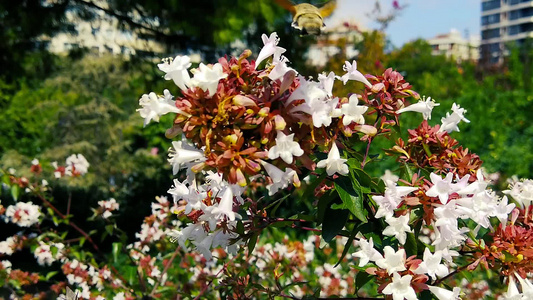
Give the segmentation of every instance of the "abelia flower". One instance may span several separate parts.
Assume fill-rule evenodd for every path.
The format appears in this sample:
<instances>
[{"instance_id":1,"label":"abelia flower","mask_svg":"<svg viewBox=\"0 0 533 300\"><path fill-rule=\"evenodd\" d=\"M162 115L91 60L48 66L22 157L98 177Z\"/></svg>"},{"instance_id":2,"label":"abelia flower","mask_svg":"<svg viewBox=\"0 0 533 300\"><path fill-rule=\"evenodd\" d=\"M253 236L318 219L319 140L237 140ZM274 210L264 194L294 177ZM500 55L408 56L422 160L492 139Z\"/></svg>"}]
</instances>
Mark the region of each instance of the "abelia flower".
<instances>
[{"instance_id":1,"label":"abelia flower","mask_svg":"<svg viewBox=\"0 0 533 300\"><path fill-rule=\"evenodd\" d=\"M462 121L467 122L465 123L470 123L470 121L464 117L464 113L466 113L466 110L455 103L453 103L452 108L452 114L446 113L446 116L441 119L442 124L440 127L439 132L441 132L445 131L448 133L455 131L459 132L460 131L457 125Z\"/></svg>"},{"instance_id":2,"label":"abelia flower","mask_svg":"<svg viewBox=\"0 0 533 300\"><path fill-rule=\"evenodd\" d=\"M206 160L204 152L195 148L191 145L184 141L173 141L172 146L169 150L169 157L168 162L172 165L174 176L181 169L195 163L201 162Z\"/></svg>"},{"instance_id":3,"label":"abelia flower","mask_svg":"<svg viewBox=\"0 0 533 300\"><path fill-rule=\"evenodd\" d=\"M39 222L39 219L41 215L40 207L29 202L18 202L14 205L10 205L6 210L5 215L5 222L11 222L19 226L24 227L29 227Z\"/></svg>"},{"instance_id":4,"label":"abelia flower","mask_svg":"<svg viewBox=\"0 0 533 300\"><path fill-rule=\"evenodd\" d=\"M343 115L343 126L347 126L353 122L363 125L365 124L365 120L363 114L368 110L368 106L362 106L358 105L358 96L354 94L349 97L349 102L341 105L341 112Z\"/></svg>"},{"instance_id":5,"label":"abelia flower","mask_svg":"<svg viewBox=\"0 0 533 300\"><path fill-rule=\"evenodd\" d=\"M350 64L350 62L346 61L343 67L343 70L347 73L341 77L341 79L345 85L348 80L355 80L364 83L367 87L371 88L373 86L372 85L361 72L357 70L357 64L355 60Z\"/></svg>"},{"instance_id":6,"label":"abelia flower","mask_svg":"<svg viewBox=\"0 0 533 300\"><path fill-rule=\"evenodd\" d=\"M363 267L367 265L370 261L374 262L380 259L383 259L383 257L374 247L373 239L371 236L368 241L361 237L357 243L359 245L360 249L360 250L352 254L353 257L357 257L360 259L359 263L359 267Z\"/></svg>"},{"instance_id":7,"label":"abelia flower","mask_svg":"<svg viewBox=\"0 0 533 300\"><path fill-rule=\"evenodd\" d=\"M176 107L175 103L176 102L172 100L173 98L168 89L164 89L164 97L157 96L153 91L149 94L143 94L139 101L139 105L143 107L137 110L141 116L145 119L144 126L150 123L151 120L154 120L155 122L159 122L160 117L167 114L171 112L178 113L184 113Z\"/></svg>"},{"instance_id":8,"label":"abelia flower","mask_svg":"<svg viewBox=\"0 0 533 300\"><path fill-rule=\"evenodd\" d=\"M193 70L194 76L191 80L191 86L198 87L204 91L204 92L208 92L208 97L212 97L216 93L218 85L220 80L225 78L229 75L225 73L224 74L221 63L217 63L211 66L207 66L201 62L197 70Z\"/></svg>"},{"instance_id":9,"label":"abelia flower","mask_svg":"<svg viewBox=\"0 0 533 300\"><path fill-rule=\"evenodd\" d=\"M66 175L75 176L80 176L86 174L90 165L86 159L82 154L73 154L67 158L66 161L65 173Z\"/></svg>"},{"instance_id":10,"label":"abelia flower","mask_svg":"<svg viewBox=\"0 0 533 300\"><path fill-rule=\"evenodd\" d=\"M408 224L409 222L409 214L405 214L407 215L400 216L396 218L392 216L386 218L385 220L389 226L383 230L383 234L389 236L394 236L398 240L400 244L404 245L407 237L407 233L412 232L412 230Z\"/></svg>"},{"instance_id":11,"label":"abelia flower","mask_svg":"<svg viewBox=\"0 0 533 300\"><path fill-rule=\"evenodd\" d=\"M158 64L158 68L162 71L166 73L164 77L167 80L173 80L176 85L182 90L186 90L190 82L190 77L188 71L191 65L189 56L181 56L177 55L174 59L171 58L163 59L163 63Z\"/></svg>"},{"instance_id":12,"label":"abelia flower","mask_svg":"<svg viewBox=\"0 0 533 300\"><path fill-rule=\"evenodd\" d=\"M437 276L442 278L450 273L448 267L441 263L442 259L442 252L438 250L432 254L429 248L425 248L422 261L419 265L417 269L414 270L414 273L419 274L428 274L433 280L437 280Z\"/></svg>"},{"instance_id":13,"label":"abelia flower","mask_svg":"<svg viewBox=\"0 0 533 300\"><path fill-rule=\"evenodd\" d=\"M300 146L297 142L293 141L294 137L294 133L289 135L285 135L282 131L277 131L276 145L269 149L268 156L269 159L275 159L279 157L283 159L287 164L292 164L293 160L293 156L300 156L304 154L304 152Z\"/></svg>"},{"instance_id":14,"label":"abelia flower","mask_svg":"<svg viewBox=\"0 0 533 300\"><path fill-rule=\"evenodd\" d=\"M287 50L283 48L276 45L279 43L279 38L276 32L273 32L268 38L266 34L263 34L261 38L265 46L261 50L255 62L255 68L265 59L273 55L275 60L279 60L279 57Z\"/></svg>"},{"instance_id":15,"label":"abelia flower","mask_svg":"<svg viewBox=\"0 0 533 300\"><path fill-rule=\"evenodd\" d=\"M390 275L396 272L403 271L407 269L405 265L406 257L405 249L402 248L395 252L391 246L385 246L383 258L376 260L376 265L383 269L386 269L388 274Z\"/></svg>"},{"instance_id":16,"label":"abelia flower","mask_svg":"<svg viewBox=\"0 0 533 300\"><path fill-rule=\"evenodd\" d=\"M383 294L388 295L392 295L392 300L403 300L405 299L410 300L414 300L418 299L416 295L415 291L411 286L411 281L413 277L412 275L407 275L401 276L398 272L394 272L392 282L387 285L383 290Z\"/></svg>"},{"instance_id":17,"label":"abelia flower","mask_svg":"<svg viewBox=\"0 0 533 300\"><path fill-rule=\"evenodd\" d=\"M329 153L327 159L322 160L317 163L317 168L326 168L326 173L327 171L328 176L332 176L333 174L338 173L342 175L346 175L349 173L348 166L344 163L348 160L340 158L340 153L337 147L335 142L333 142Z\"/></svg>"},{"instance_id":18,"label":"abelia flower","mask_svg":"<svg viewBox=\"0 0 533 300\"><path fill-rule=\"evenodd\" d=\"M454 287L452 291L442 288L434 286L428 286L429 290L436 296L438 300L459 300L462 299L458 296L460 296L461 289L458 287Z\"/></svg>"},{"instance_id":19,"label":"abelia flower","mask_svg":"<svg viewBox=\"0 0 533 300\"><path fill-rule=\"evenodd\" d=\"M429 96L426 101L425 95L422 100L415 104L413 104L407 107L400 109L395 113L400 114L404 112L417 112L422 113L424 120L430 120L431 118L431 114L433 107L441 105L430 98Z\"/></svg>"}]
</instances>

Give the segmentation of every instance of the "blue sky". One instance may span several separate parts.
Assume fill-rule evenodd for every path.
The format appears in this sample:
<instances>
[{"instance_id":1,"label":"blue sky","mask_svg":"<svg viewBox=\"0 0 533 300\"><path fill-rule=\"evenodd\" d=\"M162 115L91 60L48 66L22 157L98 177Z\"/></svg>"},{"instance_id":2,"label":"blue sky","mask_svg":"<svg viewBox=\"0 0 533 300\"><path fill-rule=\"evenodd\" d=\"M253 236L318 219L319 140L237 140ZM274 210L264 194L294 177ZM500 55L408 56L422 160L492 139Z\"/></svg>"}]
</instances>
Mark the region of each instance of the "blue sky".
<instances>
[{"instance_id":1,"label":"blue sky","mask_svg":"<svg viewBox=\"0 0 533 300\"><path fill-rule=\"evenodd\" d=\"M467 29L470 35L480 35L480 25L481 1L477 0L398 0L401 5L407 4L408 6L403 10L398 18L390 24L386 32L388 37L392 42L394 46L399 47L409 41L419 38L430 38L440 34L447 33L453 28L458 29L464 36ZM366 28L374 28L376 27L370 20L366 14L372 11L376 0L338 0L338 6L331 18L326 19L326 25L332 24L333 25L345 20L354 20ZM392 9L392 0L380 0L383 11L387 11Z\"/></svg>"}]
</instances>

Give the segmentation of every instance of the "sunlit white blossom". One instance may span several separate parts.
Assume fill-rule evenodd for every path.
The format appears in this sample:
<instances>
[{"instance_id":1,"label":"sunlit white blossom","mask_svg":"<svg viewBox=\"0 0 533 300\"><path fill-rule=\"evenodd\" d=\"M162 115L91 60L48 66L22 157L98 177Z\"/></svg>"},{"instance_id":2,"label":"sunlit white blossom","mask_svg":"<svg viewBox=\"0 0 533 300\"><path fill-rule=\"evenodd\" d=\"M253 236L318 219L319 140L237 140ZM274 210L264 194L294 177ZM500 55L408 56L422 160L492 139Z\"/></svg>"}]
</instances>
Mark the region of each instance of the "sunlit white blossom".
<instances>
[{"instance_id":1,"label":"sunlit white blossom","mask_svg":"<svg viewBox=\"0 0 533 300\"><path fill-rule=\"evenodd\" d=\"M172 146L169 150L169 157L168 162L172 165L174 176L181 169L192 163L204 161L206 159L203 151L197 149L193 146L183 141L173 141Z\"/></svg>"},{"instance_id":2,"label":"sunlit white blossom","mask_svg":"<svg viewBox=\"0 0 533 300\"><path fill-rule=\"evenodd\" d=\"M439 106L440 104L436 102L429 97L426 99L424 96L423 99L416 103L409 106L396 111L397 114L400 114L404 112L417 112L422 113L424 120L430 120L431 118L432 109L436 106Z\"/></svg>"},{"instance_id":3,"label":"sunlit white blossom","mask_svg":"<svg viewBox=\"0 0 533 300\"><path fill-rule=\"evenodd\" d=\"M205 92L208 92L208 96L211 97L216 93L219 81L225 78L229 75L225 73L224 74L221 63L217 63L208 66L200 62L199 68L194 70L193 69L194 76L191 80L191 86L199 87L201 89Z\"/></svg>"},{"instance_id":4,"label":"sunlit white blossom","mask_svg":"<svg viewBox=\"0 0 533 300\"><path fill-rule=\"evenodd\" d=\"M274 32L268 37L265 33L261 36L264 46L260 51L258 56L255 62L255 68L265 59L273 55L275 60L279 60L279 57L287 50L283 48L276 45L279 43L279 38L276 32Z\"/></svg>"},{"instance_id":5,"label":"sunlit white blossom","mask_svg":"<svg viewBox=\"0 0 533 300\"><path fill-rule=\"evenodd\" d=\"M437 277L443 277L449 274L448 267L441 263L442 259L442 255L441 251L436 251L432 254L429 248L425 248L423 256L423 260L418 267L414 272L417 274L428 274L434 281Z\"/></svg>"},{"instance_id":6,"label":"sunlit white blossom","mask_svg":"<svg viewBox=\"0 0 533 300\"><path fill-rule=\"evenodd\" d=\"M410 300L414 300L418 299L414 290L411 286L412 275L406 275L402 277L401 275L395 272L393 276L392 282L387 285L383 290L383 294L388 295L392 295L392 300L403 300L405 299Z\"/></svg>"},{"instance_id":7,"label":"sunlit white blossom","mask_svg":"<svg viewBox=\"0 0 533 300\"><path fill-rule=\"evenodd\" d=\"M338 173L342 175L347 175L349 172L348 166L346 164L347 159L340 158L340 153L337 147L335 142L333 142L329 153L327 159L322 160L317 163L317 168L326 168L326 173L327 171L328 176L332 176L333 174Z\"/></svg>"},{"instance_id":8,"label":"sunlit white blossom","mask_svg":"<svg viewBox=\"0 0 533 300\"><path fill-rule=\"evenodd\" d=\"M442 123L440 127L439 132L441 132L445 131L449 133L455 131L459 132L460 131L457 125L462 121L469 123L470 121L464 117L464 113L466 113L465 109L460 107L458 104L454 103L452 106L452 114L446 112L446 116L441 119Z\"/></svg>"},{"instance_id":9,"label":"sunlit white blossom","mask_svg":"<svg viewBox=\"0 0 533 300\"><path fill-rule=\"evenodd\" d=\"M400 244L404 245L407 237L407 233L412 232L412 230L408 224L409 222L409 215L407 214L396 218L392 216L386 218L385 220L389 226L383 230L383 234L389 236L394 236L398 240Z\"/></svg>"},{"instance_id":10,"label":"sunlit white blossom","mask_svg":"<svg viewBox=\"0 0 533 300\"><path fill-rule=\"evenodd\" d=\"M400 249L396 252L391 246L386 246L384 249L384 253L383 258L376 260L376 264L382 269L386 269L389 275L395 272L398 272L406 270L405 264L406 256L405 249Z\"/></svg>"},{"instance_id":11,"label":"sunlit white blossom","mask_svg":"<svg viewBox=\"0 0 533 300\"><path fill-rule=\"evenodd\" d=\"M24 227L29 227L38 222L41 215L40 207L29 202L18 202L14 205L11 205L6 209L5 214L6 220L5 218L6 223L11 222L19 226Z\"/></svg>"},{"instance_id":12,"label":"sunlit white blossom","mask_svg":"<svg viewBox=\"0 0 533 300\"><path fill-rule=\"evenodd\" d=\"M429 290L436 296L438 300L460 300L460 295L461 289L458 287L454 287L452 291L442 288L434 286L428 286Z\"/></svg>"},{"instance_id":13,"label":"sunlit white blossom","mask_svg":"<svg viewBox=\"0 0 533 300\"><path fill-rule=\"evenodd\" d=\"M135 110L138 111L141 117L145 119L144 122L144 126L150 123L151 120L155 120L154 121L159 123L160 117L171 112L178 113L184 113L176 107L173 97L167 89L165 89L163 98L152 92L148 94L143 94L139 100L139 104L142 108Z\"/></svg>"},{"instance_id":14,"label":"sunlit white blossom","mask_svg":"<svg viewBox=\"0 0 533 300\"><path fill-rule=\"evenodd\" d=\"M304 151L302 150L300 146L297 142L293 141L294 137L294 133L286 136L283 132L278 130L276 139L276 145L270 148L268 152L268 157L271 159L275 159L279 157L283 159L287 164L291 164L293 161L293 156L299 156L303 155Z\"/></svg>"},{"instance_id":15,"label":"sunlit white blossom","mask_svg":"<svg viewBox=\"0 0 533 300\"><path fill-rule=\"evenodd\" d=\"M341 77L341 79L345 85L348 80L355 80L364 83L367 87L371 88L373 86L372 85L361 72L357 70L357 64L355 60L350 64L347 60L343 66L343 70L347 73Z\"/></svg>"},{"instance_id":16,"label":"sunlit white blossom","mask_svg":"<svg viewBox=\"0 0 533 300\"><path fill-rule=\"evenodd\" d=\"M188 71L187 71L191 66L190 58L187 56L181 56L177 55L174 59L170 58L164 59L162 64L158 64L158 68L162 71L166 73L164 77L167 80L173 80L176 85L182 90L186 90L188 85L190 81L190 77Z\"/></svg>"},{"instance_id":17,"label":"sunlit white blossom","mask_svg":"<svg viewBox=\"0 0 533 300\"><path fill-rule=\"evenodd\" d=\"M350 96L348 103L342 104L341 109L343 116L343 126L347 126L353 122L355 122L362 125L365 124L365 120L363 114L368 110L368 106L358 106L358 96L354 94Z\"/></svg>"}]
</instances>

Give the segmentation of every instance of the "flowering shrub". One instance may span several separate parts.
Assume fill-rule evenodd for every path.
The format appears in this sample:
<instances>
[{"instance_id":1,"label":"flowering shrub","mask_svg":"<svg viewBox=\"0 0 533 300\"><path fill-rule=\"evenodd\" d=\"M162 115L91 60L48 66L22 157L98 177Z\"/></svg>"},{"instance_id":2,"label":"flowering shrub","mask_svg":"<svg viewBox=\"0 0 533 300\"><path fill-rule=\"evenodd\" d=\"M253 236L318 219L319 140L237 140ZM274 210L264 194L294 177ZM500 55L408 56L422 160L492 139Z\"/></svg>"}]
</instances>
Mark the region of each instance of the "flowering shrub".
<instances>
[{"instance_id":1,"label":"flowering shrub","mask_svg":"<svg viewBox=\"0 0 533 300\"><path fill-rule=\"evenodd\" d=\"M33 178L18 177L12 172L3 172L4 186L11 190L13 204L2 210L4 221L23 227L22 231L0 243L0 253L8 258L18 251L31 250L38 264L55 269L46 274L27 273L5 259L0 266L0 279L6 279L4 289L14 296L27 294L42 298L66 293L67 286L72 287L82 299L178 298L182 297L243 299L280 297L293 299L335 296L357 299L471 299L489 297L504 299L530 299L533 294L533 285L528 278L532 271L533 249L533 180L513 180L503 193L491 189L479 157L450 136L465 119L466 110L455 104L439 125L430 125L432 110L439 105L429 97L420 97L398 71L388 69L381 75L364 75L358 71L356 62L346 62L343 75L319 73L316 81L301 75L289 66L276 34L262 36L264 46L255 60L249 60L252 51L246 50L238 57L222 57L217 63L193 68L187 56L165 59L158 67L180 90L175 98L167 88L161 96L152 92L141 96L138 110L146 125L172 113L175 119L165 135L173 140L168 160L176 177L166 196L157 197L133 242L128 242L124 232L112 221L123 205L112 199L99 201L90 221L106 223L102 238L113 238L109 253L101 250L95 238L99 233L85 231L47 199L47 171L37 160L32 163ZM68 157L65 167L54 164L51 174L59 180L82 176L89 171L89 164L81 154ZM396 169L377 178L369 175L367 165L378 164L384 153L397 161ZM408 139L401 138L400 114L420 112L424 120L416 129L408 129ZM363 90L338 97L333 94L335 81L361 81ZM498 273L503 281L488 283L477 269ZM396 143L384 151L375 149L373 141L387 139ZM37 283L49 285L51 292L39 291ZM25 191L30 202L19 201L20 190ZM80 236L73 239L72 230Z\"/></svg>"}]
</instances>

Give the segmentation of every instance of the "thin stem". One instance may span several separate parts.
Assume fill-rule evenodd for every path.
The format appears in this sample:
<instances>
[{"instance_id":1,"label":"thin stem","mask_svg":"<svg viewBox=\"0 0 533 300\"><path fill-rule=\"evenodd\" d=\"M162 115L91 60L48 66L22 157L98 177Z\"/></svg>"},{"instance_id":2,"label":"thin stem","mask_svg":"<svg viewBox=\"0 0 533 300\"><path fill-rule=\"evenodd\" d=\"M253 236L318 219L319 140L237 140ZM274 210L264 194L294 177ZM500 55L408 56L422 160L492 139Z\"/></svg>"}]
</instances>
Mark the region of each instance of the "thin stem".
<instances>
[{"instance_id":1,"label":"thin stem","mask_svg":"<svg viewBox=\"0 0 533 300\"><path fill-rule=\"evenodd\" d=\"M464 266L458 268L452 272L448 274L448 275L437 280L432 284L435 286L437 286L438 285L447 279L462 271L467 268L471 265L477 261L474 261Z\"/></svg>"},{"instance_id":2,"label":"thin stem","mask_svg":"<svg viewBox=\"0 0 533 300\"><path fill-rule=\"evenodd\" d=\"M71 201L72 197L72 193L70 191L69 194L67 206L67 210L66 215L68 216L70 213Z\"/></svg>"},{"instance_id":3,"label":"thin stem","mask_svg":"<svg viewBox=\"0 0 533 300\"><path fill-rule=\"evenodd\" d=\"M49 207L57 214L63 219L67 220L68 225L69 225L85 237L87 241L89 241L95 250L100 253L100 251L98 247L94 241L92 239L84 230L79 227L73 222L69 220L67 216L62 213L54 206L40 194L37 194L38 198L42 200L45 205Z\"/></svg>"},{"instance_id":4,"label":"thin stem","mask_svg":"<svg viewBox=\"0 0 533 300\"><path fill-rule=\"evenodd\" d=\"M169 259L164 268L163 271L159 277L159 279L154 286L150 294L151 298L155 293L157 288L158 288L162 281L164 275L168 270L173 261L177 255L179 251L179 249L181 248L177 247L176 248L170 259Z\"/></svg>"},{"instance_id":5,"label":"thin stem","mask_svg":"<svg viewBox=\"0 0 533 300\"><path fill-rule=\"evenodd\" d=\"M201 297L207 290L214 281L214 279L210 281L193 300L197 300L201 299ZM224 264L223 268L216 274L215 273L215 278L217 278L220 274L220 273L226 269L229 262L233 261L234 258L232 258L228 263Z\"/></svg>"}]
</instances>

